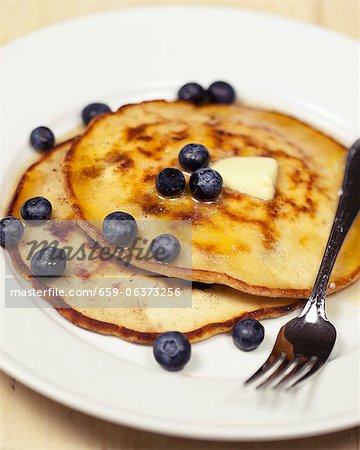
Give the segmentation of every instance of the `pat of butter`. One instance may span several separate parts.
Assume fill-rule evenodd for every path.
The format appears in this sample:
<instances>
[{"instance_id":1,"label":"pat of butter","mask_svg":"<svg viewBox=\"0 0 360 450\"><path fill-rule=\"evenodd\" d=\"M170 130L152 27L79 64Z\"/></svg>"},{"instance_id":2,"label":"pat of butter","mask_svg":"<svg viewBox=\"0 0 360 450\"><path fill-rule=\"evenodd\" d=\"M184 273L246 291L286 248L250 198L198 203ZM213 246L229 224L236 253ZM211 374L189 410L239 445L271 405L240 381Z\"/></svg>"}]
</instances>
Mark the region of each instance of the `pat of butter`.
<instances>
[{"instance_id":1,"label":"pat of butter","mask_svg":"<svg viewBox=\"0 0 360 450\"><path fill-rule=\"evenodd\" d=\"M278 166L276 159L265 157L242 157L231 157L219 160L213 163L210 167L219 172L223 179L224 185L229 188L248 195L264 200L270 200L274 197Z\"/></svg>"}]
</instances>

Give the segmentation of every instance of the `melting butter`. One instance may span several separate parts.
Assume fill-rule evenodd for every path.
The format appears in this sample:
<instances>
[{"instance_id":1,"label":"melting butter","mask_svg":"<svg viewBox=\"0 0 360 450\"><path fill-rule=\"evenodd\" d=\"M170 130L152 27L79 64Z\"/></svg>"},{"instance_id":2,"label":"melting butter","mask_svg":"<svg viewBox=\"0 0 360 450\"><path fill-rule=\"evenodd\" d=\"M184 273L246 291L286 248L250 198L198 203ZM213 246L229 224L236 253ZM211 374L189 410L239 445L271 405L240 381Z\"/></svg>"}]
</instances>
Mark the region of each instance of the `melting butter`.
<instances>
[{"instance_id":1,"label":"melting butter","mask_svg":"<svg viewBox=\"0 0 360 450\"><path fill-rule=\"evenodd\" d=\"M216 161L210 166L215 170L219 172L223 179L224 185L229 188L248 195L264 200L271 200L275 194L275 187L278 169L278 164L275 159L267 157L242 157L230 157Z\"/></svg>"}]
</instances>

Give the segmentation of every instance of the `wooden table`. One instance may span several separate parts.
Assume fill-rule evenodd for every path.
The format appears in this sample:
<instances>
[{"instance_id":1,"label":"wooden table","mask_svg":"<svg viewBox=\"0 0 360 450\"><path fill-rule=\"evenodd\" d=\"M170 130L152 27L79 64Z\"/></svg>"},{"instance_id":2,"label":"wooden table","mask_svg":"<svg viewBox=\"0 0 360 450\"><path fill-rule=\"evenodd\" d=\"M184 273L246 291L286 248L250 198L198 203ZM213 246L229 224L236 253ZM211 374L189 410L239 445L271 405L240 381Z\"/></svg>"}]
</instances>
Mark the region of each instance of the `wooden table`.
<instances>
[{"instance_id":1,"label":"wooden table","mask_svg":"<svg viewBox=\"0 0 360 450\"><path fill-rule=\"evenodd\" d=\"M207 442L168 437L134 430L102 421L88 416L56 403L29 389L0 371L0 450L67 450L83 449L156 450L228 450L232 449L263 450L301 450L331 449L352 450L359 449L360 433L359 428L309 439L263 443L233 443ZM40 1L28 1L0 0L0 45L34 30L68 18L94 12L135 5L148 5L158 3L170 3L170 1L154 2L146 0L124 1L67 1L44 0ZM357 1L345 0L313 0L295 1L291 0L255 1L214 1L204 0L200 3L226 4L256 10L270 12L318 24L354 37L359 38L359 5ZM183 4L192 1L182 0Z\"/></svg>"}]
</instances>

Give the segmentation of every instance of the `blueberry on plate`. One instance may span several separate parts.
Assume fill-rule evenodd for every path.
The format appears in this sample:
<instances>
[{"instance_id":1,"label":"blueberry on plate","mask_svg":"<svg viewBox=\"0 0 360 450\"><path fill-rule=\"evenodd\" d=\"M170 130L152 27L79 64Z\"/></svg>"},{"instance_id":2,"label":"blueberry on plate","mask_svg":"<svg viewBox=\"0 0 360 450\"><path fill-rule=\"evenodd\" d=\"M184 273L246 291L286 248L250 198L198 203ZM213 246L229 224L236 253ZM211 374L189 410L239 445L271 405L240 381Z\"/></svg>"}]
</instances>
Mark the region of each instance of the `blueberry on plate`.
<instances>
[{"instance_id":1,"label":"blueberry on plate","mask_svg":"<svg viewBox=\"0 0 360 450\"><path fill-rule=\"evenodd\" d=\"M262 324L258 321L254 319L249 318L247 319L243 319L237 322L232 332L233 341L236 346L242 350L247 351L253 350L259 346L264 339L264 328Z\"/></svg>"},{"instance_id":2,"label":"blueberry on plate","mask_svg":"<svg viewBox=\"0 0 360 450\"><path fill-rule=\"evenodd\" d=\"M209 201L213 200L221 193L223 185L223 181L221 176L218 172L213 169L209 168L201 168L192 173L189 182L190 189L194 197L199 200Z\"/></svg>"},{"instance_id":3,"label":"blueberry on plate","mask_svg":"<svg viewBox=\"0 0 360 450\"><path fill-rule=\"evenodd\" d=\"M180 243L176 237L170 234L161 234L152 240L150 248L153 256L155 260L163 263L167 263L173 261L179 255L181 246L180 247Z\"/></svg>"},{"instance_id":4,"label":"blueberry on plate","mask_svg":"<svg viewBox=\"0 0 360 450\"><path fill-rule=\"evenodd\" d=\"M191 82L184 85L179 89L178 94L178 99L196 104L200 104L204 102L207 98L207 96L206 92L200 84L193 82Z\"/></svg>"},{"instance_id":5,"label":"blueberry on plate","mask_svg":"<svg viewBox=\"0 0 360 450\"><path fill-rule=\"evenodd\" d=\"M103 103L94 103L87 105L82 111L82 118L84 125L88 125L91 121L94 118L99 115L106 113L111 112L111 110L109 106Z\"/></svg>"},{"instance_id":6,"label":"blueberry on plate","mask_svg":"<svg viewBox=\"0 0 360 450\"><path fill-rule=\"evenodd\" d=\"M119 246L126 247L130 245L134 240L137 236L138 228L135 218L131 215L124 212L117 211L107 215L103 221L102 229L105 239L111 244Z\"/></svg>"},{"instance_id":7,"label":"blueberry on plate","mask_svg":"<svg viewBox=\"0 0 360 450\"><path fill-rule=\"evenodd\" d=\"M209 100L214 103L221 104L229 104L234 102L236 96L234 88L226 82L222 81L216 81L209 86L208 91Z\"/></svg>"},{"instance_id":8,"label":"blueberry on plate","mask_svg":"<svg viewBox=\"0 0 360 450\"><path fill-rule=\"evenodd\" d=\"M51 246L42 249L37 252L32 256L31 261L31 271L34 276L39 277L58 277L62 275L65 271L66 267L66 253L63 249Z\"/></svg>"},{"instance_id":9,"label":"blueberry on plate","mask_svg":"<svg viewBox=\"0 0 360 450\"><path fill-rule=\"evenodd\" d=\"M34 129L31 133L30 138L30 142L33 148L40 152L43 152L53 147L55 143L55 137L53 133L48 127L41 126Z\"/></svg>"},{"instance_id":10,"label":"blueberry on plate","mask_svg":"<svg viewBox=\"0 0 360 450\"><path fill-rule=\"evenodd\" d=\"M182 167L189 172L192 172L200 168L204 167L208 165L210 159L210 155L206 147L200 144L191 143L184 146L181 150L179 154L179 162Z\"/></svg>"},{"instance_id":11,"label":"blueberry on plate","mask_svg":"<svg viewBox=\"0 0 360 450\"><path fill-rule=\"evenodd\" d=\"M158 193L166 197L175 197L180 195L184 192L185 188L185 178L181 171L175 168L166 168L157 175L156 180L156 186Z\"/></svg>"},{"instance_id":12,"label":"blueberry on plate","mask_svg":"<svg viewBox=\"0 0 360 450\"><path fill-rule=\"evenodd\" d=\"M191 356L191 346L186 336L179 332L174 331L172 332L166 332L158 336L155 340L153 346L153 353L156 360L163 369L170 371L180 371L187 364Z\"/></svg>"},{"instance_id":13,"label":"blueberry on plate","mask_svg":"<svg viewBox=\"0 0 360 450\"><path fill-rule=\"evenodd\" d=\"M34 223L50 219L52 211L52 206L49 200L43 197L39 196L40 197L35 197L27 200L23 205L21 209L21 215L24 220L34 221Z\"/></svg>"},{"instance_id":14,"label":"blueberry on plate","mask_svg":"<svg viewBox=\"0 0 360 450\"><path fill-rule=\"evenodd\" d=\"M0 245L5 248L9 248L15 246L22 237L24 233L24 226L22 222L18 219L14 217L9 216L4 218L0 220Z\"/></svg>"}]
</instances>

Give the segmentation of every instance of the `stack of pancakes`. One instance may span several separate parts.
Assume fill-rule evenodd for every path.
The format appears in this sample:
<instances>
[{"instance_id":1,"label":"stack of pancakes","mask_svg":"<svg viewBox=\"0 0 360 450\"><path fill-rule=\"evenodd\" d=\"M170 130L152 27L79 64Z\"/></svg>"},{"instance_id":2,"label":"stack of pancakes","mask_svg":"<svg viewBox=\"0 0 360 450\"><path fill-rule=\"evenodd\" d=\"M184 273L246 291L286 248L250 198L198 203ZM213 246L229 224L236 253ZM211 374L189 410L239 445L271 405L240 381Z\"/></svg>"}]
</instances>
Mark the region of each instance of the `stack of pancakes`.
<instances>
[{"instance_id":1,"label":"stack of pancakes","mask_svg":"<svg viewBox=\"0 0 360 450\"><path fill-rule=\"evenodd\" d=\"M20 218L21 205L30 197L45 196L53 205L52 219L70 224L60 229L53 221L45 227L26 226L24 239L11 253L14 264L21 274L37 287L84 288L94 279L101 287L110 287L116 278L116 286L120 288L124 280L138 280L139 285L164 287L168 285L167 277L193 280L192 307L147 307L141 302L122 307L110 297L85 305L68 297L46 297L62 315L77 325L100 333L115 335L134 342L150 344L158 333L174 330L183 332L194 342L231 329L238 319L246 317L265 318L278 316L298 307L310 292L321 260L336 209L347 150L334 140L301 121L279 113L240 105L214 105L196 106L182 102L151 101L122 107L116 112L96 117L80 137L57 146L29 168L22 177L7 213ZM101 223L105 216L114 211L128 212L141 224L151 220L184 221L191 227L191 268L180 258L166 265L153 260L132 259L130 267L118 259L69 261L67 270L76 276L45 280L32 277L25 243L35 239L58 240L62 246L78 247L83 243L89 252L94 240L107 247L101 231ZM212 162L222 158L237 156L265 156L277 159L279 170L275 197L270 201L264 201L225 188L214 202L200 202L193 199L188 191L180 197L173 199L162 198L156 193L155 176L166 167L179 167L178 154L183 146L193 142L204 144L209 150ZM360 275L360 262L356 250L360 245L360 222L359 218L347 237L335 266L329 287L330 293L340 290L355 281Z\"/></svg>"}]
</instances>

